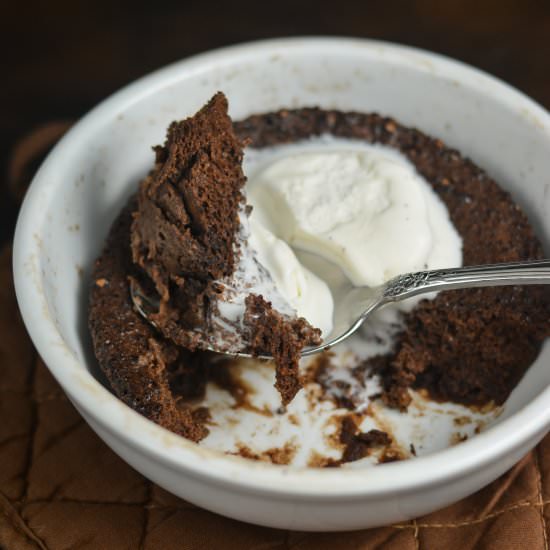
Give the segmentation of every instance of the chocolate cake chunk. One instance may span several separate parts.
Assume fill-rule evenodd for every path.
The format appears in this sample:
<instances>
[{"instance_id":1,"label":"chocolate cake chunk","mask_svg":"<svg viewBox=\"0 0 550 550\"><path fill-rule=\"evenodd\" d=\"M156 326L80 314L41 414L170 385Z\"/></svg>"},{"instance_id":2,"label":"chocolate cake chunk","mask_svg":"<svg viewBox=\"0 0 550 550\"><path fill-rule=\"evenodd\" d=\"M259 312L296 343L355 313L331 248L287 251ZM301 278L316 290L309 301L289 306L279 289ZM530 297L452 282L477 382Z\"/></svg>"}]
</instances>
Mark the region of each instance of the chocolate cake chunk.
<instances>
[{"instance_id":1,"label":"chocolate cake chunk","mask_svg":"<svg viewBox=\"0 0 550 550\"><path fill-rule=\"evenodd\" d=\"M386 404L405 410L410 400L409 387L424 388L435 398L473 405L482 405L492 401L501 405L537 356L543 340L550 335L550 289L546 286L508 287L459 290L440 293L434 300L424 300L404 319L405 327L389 355L372 359L369 365L381 375L385 391L383 397ZM446 206L452 221L463 240L463 263L469 265L544 258L543 250L525 214L508 193L503 190L482 170L455 150L447 148L441 140L432 138L415 129L407 128L390 118L374 114L305 108L255 115L235 124L236 134L257 148L294 142L326 134L390 146L403 153L434 189Z\"/></svg>"},{"instance_id":2,"label":"chocolate cake chunk","mask_svg":"<svg viewBox=\"0 0 550 550\"><path fill-rule=\"evenodd\" d=\"M292 313L276 311L266 296L254 295L252 282L247 289L247 271L239 265L243 258L256 269L259 278L270 279L270 275L261 267L248 246L242 225L247 223L247 209L242 188L246 180L241 167L243 156L242 145L234 133L225 96L219 92L195 116L170 125L165 145L156 149L156 164L149 176L141 184L131 234L133 260L148 276L160 298L160 310L150 318L167 339L190 350L212 347L221 351L247 351L255 355L272 355L277 365L277 387L281 393L283 404L290 402L301 386L298 365L301 350L305 345L320 343L320 331ZM232 306L242 304L241 318L233 319L223 316L222 303L231 300ZM146 293L151 286L145 281Z\"/></svg>"},{"instance_id":3,"label":"chocolate cake chunk","mask_svg":"<svg viewBox=\"0 0 550 550\"><path fill-rule=\"evenodd\" d=\"M339 467L346 463L358 461L370 455L373 450L384 448L388 450L381 456L380 460L384 461L387 453L396 451L390 448L393 441L390 435L386 432L376 429L372 429L367 432L360 432L359 428L353 414L349 414L342 417L340 426L339 441L343 448L342 455L339 460L330 459L324 466L327 467ZM403 457L399 456L394 459L398 460Z\"/></svg>"},{"instance_id":4,"label":"chocolate cake chunk","mask_svg":"<svg viewBox=\"0 0 550 550\"><path fill-rule=\"evenodd\" d=\"M100 365L116 395L132 408L160 425L193 441L201 440L208 432L205 426L206 417L203 409L196 410L180 402L174 396L170 385L175 384L179 390L185 389L191 381L195 395L200 394L202 378L207 358L206 353L189 354L158 335L154 329L136 313L130 299L128 284L128 275L135 274L129 244L131 213L136 207L134 200L121 213L110 231L103 253L94 265L90 299L89 322L95 353Z\"/></svg>"},{"instance_id":5,"label":"chocolate cake chunk","mask_svg":"<svg viewBox=\"0 0 550 550\"><path fill-rule=\"evenodd\" d=\"M200 345L201 333L192 330L197 327L207 327L209 302L213 299L216 289L213 283L233 273L235 266L235 240L239 227L239 208L244 202L242 191L245 181L241 166L243 154L241 144L234 135L225 97L220 92L192 118L170 124L165 145L156 147L156 162L151 174L140 184L138 206L134 216L131 238L133 259L150 277L160 297L160 311L152 318L164 334L180 345L193 349Z\"/></svg>"},{"instance_id":6,"label":"chocolate cake chunk","mask_svg":"<svg viewBox=\"0 0 550 550\"><path fill-rule=\"evenodd\" d=\"M252 349L262 350L272 355L277 365L275 386L279 392L284 406L291 401L302 386L303 381L298 369L299 354L303 346L303 341L312 341L312 332L311 327L303 317L289 320L272 309L262 296L249 295L246 300L246 306L245 323L249 330L250 345Z\"/></svg>"}]
</instances>

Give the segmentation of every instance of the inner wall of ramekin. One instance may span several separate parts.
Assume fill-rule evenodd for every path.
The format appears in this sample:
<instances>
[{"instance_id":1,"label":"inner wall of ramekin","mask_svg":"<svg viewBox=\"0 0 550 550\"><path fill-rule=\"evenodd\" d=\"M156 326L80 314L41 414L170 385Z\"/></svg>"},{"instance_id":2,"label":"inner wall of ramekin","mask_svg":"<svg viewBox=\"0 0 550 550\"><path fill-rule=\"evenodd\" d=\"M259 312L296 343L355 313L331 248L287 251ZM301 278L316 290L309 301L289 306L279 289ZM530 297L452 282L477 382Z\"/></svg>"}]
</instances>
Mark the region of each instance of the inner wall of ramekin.
<instances>
[{"instance_id":1,"label":"inner wall of ramekin","mask_svg":"<svg viewBox=\"0 0 550 550\"><path fill-rule=\"evenodd\" d=\"M71 136L56 150L48 165L47 175L56 189L49 197L39 253L42 279L50 312L67 346L87 369L101 380L92 351L86 322L88 289L91 266L100 251L111 223L125 201L154 161L151 145L162 143L167 125L172 121L192 114L219 89L227 94L233 119L286 107L314 106L381 113L442 139L488 171L527 211L540 236L549 244L550 218L545 215L550 206L550 129L545 127L530 102L501 84L463 66L418 52L375 45L339 46L335 43L324 47L314 45L257 47L202 58L172 67L140 82L110 100L82 121ZM513 393L501 418L505 418L532 400L550 381L550 348L546 345L542 354Z\"/></svg>"}]
</instances>

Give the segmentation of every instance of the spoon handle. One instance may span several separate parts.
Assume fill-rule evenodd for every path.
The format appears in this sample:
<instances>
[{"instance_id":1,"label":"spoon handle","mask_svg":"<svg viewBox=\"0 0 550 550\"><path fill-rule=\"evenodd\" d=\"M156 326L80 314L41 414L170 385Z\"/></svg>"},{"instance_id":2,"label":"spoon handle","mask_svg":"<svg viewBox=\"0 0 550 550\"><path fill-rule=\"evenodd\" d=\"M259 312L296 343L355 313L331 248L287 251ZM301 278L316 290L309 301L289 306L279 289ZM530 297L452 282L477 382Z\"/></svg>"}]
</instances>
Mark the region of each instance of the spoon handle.
<instances>
[{"instance_id":1,"label":"spoon handle","mask_svg":"<svg viewBox=\"0 0 550 550\"><path fill-rule=\"evenodd\" d=\"M397 301L417 295L433 291L478 287L535 284L550 284L550 259L537 260L457 268L426 271L406 274L395 277L386 283L383 293L383 298L385 302Z\"/></svg>"}]
</instances>

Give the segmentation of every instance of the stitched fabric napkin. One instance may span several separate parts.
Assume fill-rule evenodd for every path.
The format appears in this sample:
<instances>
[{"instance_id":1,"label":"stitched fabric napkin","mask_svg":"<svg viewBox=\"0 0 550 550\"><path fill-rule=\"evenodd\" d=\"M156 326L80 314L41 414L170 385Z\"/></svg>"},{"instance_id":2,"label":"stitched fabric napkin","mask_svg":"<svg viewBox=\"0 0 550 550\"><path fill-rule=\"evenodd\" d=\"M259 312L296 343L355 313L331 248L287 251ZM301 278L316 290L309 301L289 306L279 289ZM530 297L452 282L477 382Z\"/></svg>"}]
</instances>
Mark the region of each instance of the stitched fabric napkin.
<instances>
[{"instance_id":1,"label":"stitched fabric napkin","mask_svg":"<svg viewBox=\"0 0 550 550\"><path fill-rule=\"evenodd\" d=\"M0 549L179 549L334 550L351 548L356 550L471 549L548 549L550 509L550 436L504 476L472 496L444 509L412 521L379 528L347 533L304 533L262 528L222 517L196 507L166 492L144 478L121 460L92 432L72 406L37 355L26 333L17 310L11 272L11 249L7 246L0 254ZM21 197L34 169L42 157L68 126L65 122L43 126L19 143L13 153L7 184L14 196Z\"/></svg>"}]
</instances>

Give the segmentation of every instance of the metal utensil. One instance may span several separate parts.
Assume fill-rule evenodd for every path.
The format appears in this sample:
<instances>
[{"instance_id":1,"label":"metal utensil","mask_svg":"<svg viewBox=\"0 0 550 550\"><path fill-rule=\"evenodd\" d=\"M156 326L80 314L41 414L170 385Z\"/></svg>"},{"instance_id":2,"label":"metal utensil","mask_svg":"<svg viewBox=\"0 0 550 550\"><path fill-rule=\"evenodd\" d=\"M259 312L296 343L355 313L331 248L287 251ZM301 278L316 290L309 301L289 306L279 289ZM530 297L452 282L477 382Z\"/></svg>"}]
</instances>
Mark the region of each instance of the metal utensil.
<instances>
[{"instance_id":1,"label":"metal utensil","mask_svg":"<svg viewBox=\"0 0 550 550\"><path fill-rule=\"evenodd\" d=\"M367 319L372 313L388 304L398 302L418 295L444 290L513 285L550 284L550 260L538 260L416 272L400 275L377 287L354 286L338 266L319 256L304 252L298 252L299 259L307 267L327 282L334 299L333 329L321 345L302 349L302 356L308 356L328 349L342 342L352 335ZM144 295L136 284L132 283L130 287L131 298L137 311L150 322L149 315L158 309L158 300ZM230 356L253 357L246 353L230 353ZM210 351L225 353L210 347ZM260 358L271 358L266 355Z\"/></svg>"}]
</instances>

